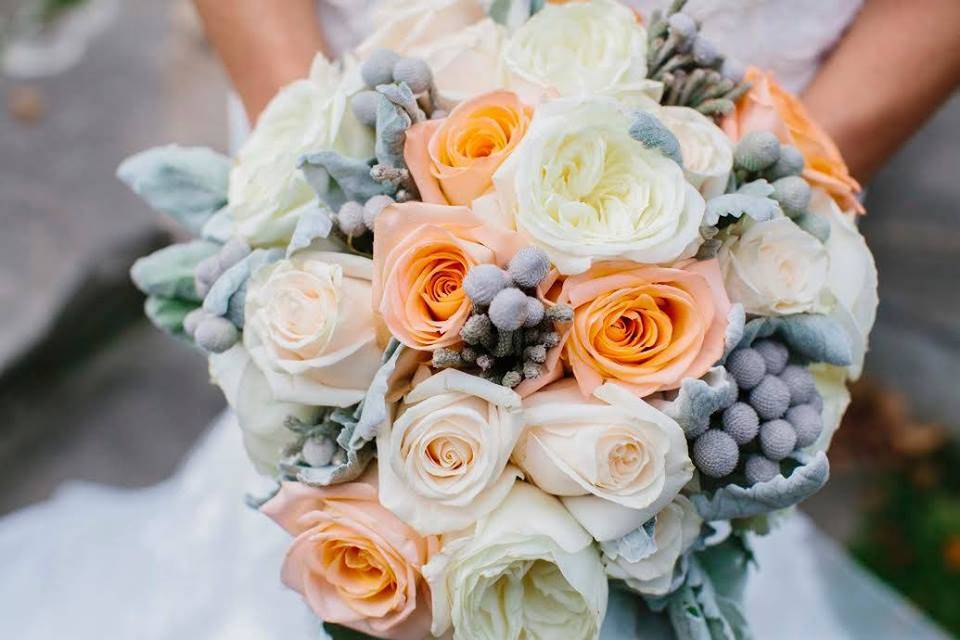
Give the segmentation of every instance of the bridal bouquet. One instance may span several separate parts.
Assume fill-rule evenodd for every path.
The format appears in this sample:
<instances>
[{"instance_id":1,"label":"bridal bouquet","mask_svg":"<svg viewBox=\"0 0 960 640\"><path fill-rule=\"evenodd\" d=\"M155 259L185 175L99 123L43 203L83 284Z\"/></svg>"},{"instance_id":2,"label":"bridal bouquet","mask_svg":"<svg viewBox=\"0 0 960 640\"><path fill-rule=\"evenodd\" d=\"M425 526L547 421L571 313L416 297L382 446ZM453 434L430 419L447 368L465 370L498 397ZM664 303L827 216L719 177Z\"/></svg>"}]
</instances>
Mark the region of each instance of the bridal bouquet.
<instances>
[{"instance_id":1,"label":"bridal bouquet","mask_svg":"<svg viewBox=\"0 0 960 640\"><path fill-rule=\"evenodd\" d=\"M280 572L284 584L300 593L332 637L623 639L666 628L682 639L749 638L741 597L751 557L749 535L767 533L783 513L821 488L828 479L827 447L849 399L845 384L859 375L876 306L876 270L856 225L858 188L833 143L772 75L723 57L676 1L666 13L641 16L615 1L398 0L381 5L372 37L335 64L319 56L309 77L280 91L234 159L200 148L164 147L131 157L118 175L155 208L177 218L196 238L139 260L131 271L154 324L208 352L211 375L235 410L251 462L278 482L272 495L251 502L292 536Z\"/></svg>"}]
</instances>

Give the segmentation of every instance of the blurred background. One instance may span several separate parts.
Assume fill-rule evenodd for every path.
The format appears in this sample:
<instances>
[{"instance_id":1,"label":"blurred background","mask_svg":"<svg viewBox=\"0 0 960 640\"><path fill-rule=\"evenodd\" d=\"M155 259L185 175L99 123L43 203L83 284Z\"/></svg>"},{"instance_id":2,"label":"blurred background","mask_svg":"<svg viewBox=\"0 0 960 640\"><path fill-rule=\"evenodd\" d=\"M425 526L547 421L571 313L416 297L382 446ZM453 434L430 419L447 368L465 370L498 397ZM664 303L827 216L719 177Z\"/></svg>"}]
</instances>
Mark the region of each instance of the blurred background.
<instances>
[{"instance_id":1,"label":"blurred background","mask_svg":"<svg viewBox=\"0 0 960 640\"><path fill-rule=\"evenodd\" d=\"M49 497L65 480L85 480L126 487L148 486L168 477L224 404L219 392L209 384L203 357L151 328L141 314L142 300L126 276L132 260L170 242L172 231L112 176L119 161L138 150L171 142L226 150L226 83L186 0L0 0L0 357L0 516ZM882 299L864 379L854 388L854 401L830 453L835 476L825 490L802 507L857 560L955 634L960 635L960 361L960 215L960 96L955 96L870 184L862 229L877 258Z\"/></svg>"}]
</instances>

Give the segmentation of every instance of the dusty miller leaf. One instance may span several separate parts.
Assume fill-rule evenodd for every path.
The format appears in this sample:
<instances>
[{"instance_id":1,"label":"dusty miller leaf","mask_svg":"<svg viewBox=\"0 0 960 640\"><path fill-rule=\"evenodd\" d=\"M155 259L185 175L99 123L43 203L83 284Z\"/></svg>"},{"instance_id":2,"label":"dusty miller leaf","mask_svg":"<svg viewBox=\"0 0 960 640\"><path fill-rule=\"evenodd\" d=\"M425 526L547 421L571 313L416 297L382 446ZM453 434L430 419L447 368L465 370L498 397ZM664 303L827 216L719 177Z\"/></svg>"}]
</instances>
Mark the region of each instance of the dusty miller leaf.
<instances>
[{"instance_id":1,"label":"dusty miller leaf","mask_svg":"<svg viewBox=\"0 0 960 640\"><path fill-rule=\"evenodd\" d=\"M136 261L130 271L131 278L138 289L150 296L179 299L198 302L202 301L194 285L194 271L198 263L217 252L220 245L204 241L193 241L186 243L170 245Z\"/></svg>"},{"instance_id":2,"label":"dusty miller leaf","mask_svg":"<svg viewBox=\"0 0 960 640\"><path fill-rule=\"evenodd\" d=\"M230 159L209 149L198 147L183 147L172 145L148 150L130 157L118 167L117 176L154 209L171 216L192 233L199 234L207 221L212 215L226 205L231 164Z\"/></svg>"},{"instance_id":3,"label":"dusty miller leaf","mask_svg":"<svg viewBox=\"0 0 960 640\"><path fill-rule=\"evenodd\" d=\"M300 166L309 183L321 200L327 204L332 211L337 211L347 201L364 202L375 195L387 193L386 186L370 177L371 162L348 157L330 150L306 155L300 161Z\"/></svg>"},{"instance_id":4,"label":"dusty miller leaf","mask_svg":"<svg viewBox=\"0 0 960 640\"><path fill-rule=\"evenodd\" d=\"M835 319L822 314L796 314L787 316L755 318L746 323L739 347L748 347L756 340L777 334L790 349L793 355L807 362L822 362L839 366L847 366L851 364L853 351L849 336Z\"/></svg>"},{"instance_id":5,"label":"dusty miller leaf","mask_svg":"<svg viewBox=\"0 0 960 640\"><path fill-rule=\"evenodd\" d=\"M770 198L742 193L730 193L714 197L707 201L704 217L704 224L711 225L716 225L722 217L730 216L737 219L745 215L759 222L770 220L781 214L780 206L776 201Z\"/></svg>"}]
</instances>

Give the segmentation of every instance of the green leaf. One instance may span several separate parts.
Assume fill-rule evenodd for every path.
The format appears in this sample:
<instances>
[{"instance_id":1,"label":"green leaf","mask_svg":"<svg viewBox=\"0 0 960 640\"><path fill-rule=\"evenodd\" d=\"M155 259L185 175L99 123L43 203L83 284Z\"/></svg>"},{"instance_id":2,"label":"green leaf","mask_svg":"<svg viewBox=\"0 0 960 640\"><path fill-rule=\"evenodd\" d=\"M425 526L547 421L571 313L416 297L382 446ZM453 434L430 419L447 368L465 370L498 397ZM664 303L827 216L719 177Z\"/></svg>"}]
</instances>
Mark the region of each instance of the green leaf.
<instances>
[{"instance_id":1,"label":"green leaf","mask_svg":"<svg viewBox=\"0 0 960 640\"><path fill-rule=\"evenodd\" d=\"M117 169L117 176L154 209L171 216L192 233L199 235L208 219L227 204L229 175L232 164L230 159L209 149L198 147L183 147L173 145L146 150L125 160Z\"/></svg>"},{"instance_id":2,"label":"green leaf","mask_svg":"<svg viewBox=\"0 0 960 640\"><path fill-rule=\"evenodd\" d=\"M355 630L350 629L333 623L323 623L324 628L333 640L377 640L372 637Z\"/></svg>"},{"instance_id":3,"label":"green leaf","mask_svg":"<svg viewBox=\"0 0 960 640\"><path fill-rule=\"evenodd\" d=\"M216 253L220 245L204 241L191 242L172 245L159 250L148 256L138 259L131 268L131 278L138 289L150 296L180 299L190 301L200 302L201 298L197 293L194 282L194 271L198 263Z\"/></svg>"},{"instance_id":4,"label":"green leaf","mask_svg":"<svg viewBox=\"0 0 960 640\"><path fill-rule=\"evenodd\" d=\"M158 328L169 334L179 337L184 337L183 322L186 315L200 306L189 301L151 296L147 298L145 305L145 313L149 320Z\"/></svg>"}]
</instances>

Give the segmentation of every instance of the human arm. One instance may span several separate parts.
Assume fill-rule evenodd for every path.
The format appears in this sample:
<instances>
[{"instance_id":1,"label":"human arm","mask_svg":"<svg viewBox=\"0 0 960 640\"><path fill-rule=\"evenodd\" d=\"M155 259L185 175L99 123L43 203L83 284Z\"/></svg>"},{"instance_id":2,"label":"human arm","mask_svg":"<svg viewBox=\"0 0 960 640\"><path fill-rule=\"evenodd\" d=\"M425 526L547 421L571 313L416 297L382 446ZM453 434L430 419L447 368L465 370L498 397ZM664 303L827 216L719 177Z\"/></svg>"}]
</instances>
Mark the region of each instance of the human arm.
<instances>
[{"instance_id":1,"label":"human arm","mask_svg":"<svg viewBox=\"0 0 960 640\"><path fill-rule=\"evenodd\" d=\"M960 3L956 0L867 0L854 23L803 95L807 107L838 144L853 175L865 182L928 117L932 115L960 82Z\"/></svg>"},{"instance_id":2,"label":"human arm","mask_svg":"<svg viewBox=\"0 0 960 640\"><path fill-rule=\"evenodd\" d=\"M317 20L313 0L194 0L208 38L220 57L231 81L242 101L249 119L253 123L265 106L281 87L307 75L312 61L317 52L325 49L323 35Z\"/></svg>"}]
</instances>

